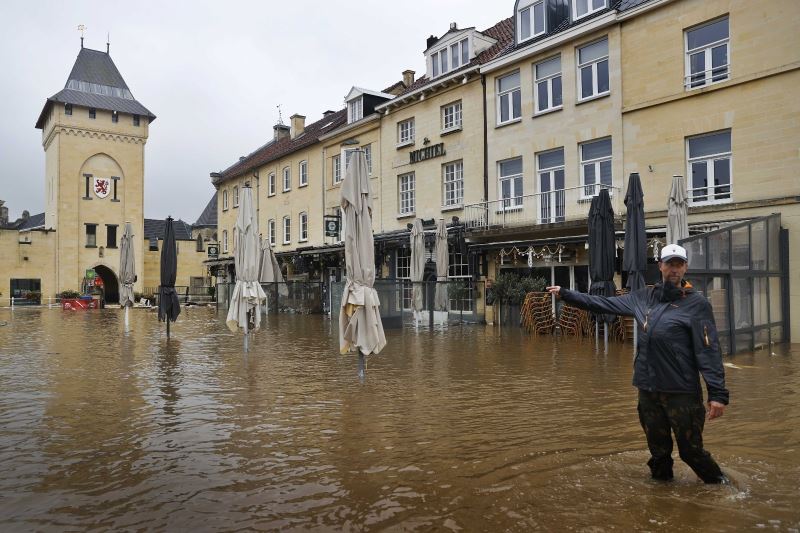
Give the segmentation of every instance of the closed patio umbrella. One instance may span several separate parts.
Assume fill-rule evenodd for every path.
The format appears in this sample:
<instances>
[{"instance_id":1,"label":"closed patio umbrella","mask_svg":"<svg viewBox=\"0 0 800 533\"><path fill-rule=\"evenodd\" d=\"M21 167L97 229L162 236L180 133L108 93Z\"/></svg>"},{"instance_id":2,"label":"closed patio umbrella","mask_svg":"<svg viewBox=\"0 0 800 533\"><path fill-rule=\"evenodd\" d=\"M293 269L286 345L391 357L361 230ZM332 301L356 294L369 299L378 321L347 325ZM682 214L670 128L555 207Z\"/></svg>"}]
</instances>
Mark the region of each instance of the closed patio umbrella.
<instances>
[{"instance_id":1,"label":"closed patio umbrella","mask_svg":"<svg viewBox=\"0 0 800 533\"><path fill-rule=\"evenodd\" d=\"M380 304L377 291L373 288L375 277L374 240L372 230L372 201L370 197L370 186L364 150L356 150L350 158L341 189L341 205L345 222L345 249L346 279L339 317L340 352L344 353L356 348L361 356L378 353L387 345L380 314Z\"/></svg>"},{"instance_id":2,"label":"closed patio umbrella","mask_svg":"<svg viewBox=\"0 0 800 533\"><path fill-rule=\"evenodd\" d=\"M686 191L686 186L683 177L679 175L674 175L671 186L668 202L668 218L666 232L667 244L677 244L681 240L689 237L688 220L687 221L688 201Z\"/></svg>"},{"instance_id":3,"label":"closed patio umbrella","mask_svg":"<svg viewBox=\"0 0 800 533\"><path fill-rule=\"evenodd\" d=\"M415 322L420 318L420 314L423 309L423 295L424 287L422 281L423 281L425 261L425 253L424 232L421 219L417 218L414 222L410 234L411 260L410 271L410 276L412 284L412 298L411 305L414 316Z\"/></svg>"},{"instance_id":4,"label":"closed patio umbrella","mask_svg":"<svg viewBox=\"0 0 800 533\"><path fill-rule=\"evenodd\" d=\"M271 245L268 238L261 241L261 249L259 273L259 282L264 283L277 284L277 288L276 295L288 296L288 289L284 281L283 275Z\"/></svg>"},{"instance_id":5,"label":"closed patio umbrella","mask_svg":"<svg viewBox=\"0 0 800 533\"><path fill-rule=\"evenodd\" d=\"M626 220L623 268L628 274L626 287L632 292L645 286L645 276L647 268L647 260L646 251L647 243L646 239L643 200L643 192L640 178L638 173L632 173L629 178L628 187L624 201L626 208Z\"/></svg>"},{"instance_id":6,"label":"closed patio umbrella","mask_svg":"<svg viewBox=\"0 0 800 533\"><path fill-rule=\"evenodd\" d=\"M436 311L447 311L449 302L448 299L448 289L447 284L449 264L449 256L446 225L443 218L438 221L436 236L436 260L437 280L434 303Z\"/></svg>"},{"instance_id":7,"label":"closed patio umbrella","mask_svg":"<svg viewBox=\"0 0 800 533\"><path fill-rule=\"evenodd\" d=\"M128 331L129 325L128 315L130 307L134 306L134 291L133 286L136 280L135 261L133 235L131 222L127 222L123 234L120 239L120 256L119 279L120 283L119 300L120 304L125 310L125 316L124 320L125 326L125 331Z\"/></svg>"},{"instance_id":8,"label":"closed patio umbrella","mask_svg":"<svg viewBox=\"0 0 800 533\"><path fill-rule=\"evenodd\" d=\"M166 217L164 232L164 239L160 257L160 278L158 312L158 321L165 321L167 325L167 337L170 337L170 322L175 322L181 311L178 296L175 290L175 285L177 270L177 251L172 217Z\"/></svg>"},{"instance_id":9,"label":"closed patio umbrella","mask_svg":"<svg viewBox=\"0 0 800 533\"><path fill-rule=\"evenodd\" d=\"M232 295L226 321L227 326L232 332L236 332L238 328L242 328L245 335L245 349L247 349L248 320L252 317L254 329L260 329L261 314L258 310L260 305L265 299L265 294L259 282L259 261L261 253L261 247L258 231L256 215L253 207L252 188L248 186L242 188L239 210L233 232L234 236L234 263L236 274L236 281Z\"/></svg>"},{"instance_id":10,"label":"closed patio umbrella","mask_svg":"<svg viewBox=\"0 0 800 533\"><path fill-rule=\"evenodd\" d=\"M591 282L589 293L593 295L614 296L616 292L616 287L613 280L616 249L614 230L614 214L608 190L604 188L592 200L589 215L588 243L589 247L589 267ZM599 319L607 323L613 322L615 315L598 315ZM607 325L604 332L607 336Z\"/></svg>"}]
</instances>

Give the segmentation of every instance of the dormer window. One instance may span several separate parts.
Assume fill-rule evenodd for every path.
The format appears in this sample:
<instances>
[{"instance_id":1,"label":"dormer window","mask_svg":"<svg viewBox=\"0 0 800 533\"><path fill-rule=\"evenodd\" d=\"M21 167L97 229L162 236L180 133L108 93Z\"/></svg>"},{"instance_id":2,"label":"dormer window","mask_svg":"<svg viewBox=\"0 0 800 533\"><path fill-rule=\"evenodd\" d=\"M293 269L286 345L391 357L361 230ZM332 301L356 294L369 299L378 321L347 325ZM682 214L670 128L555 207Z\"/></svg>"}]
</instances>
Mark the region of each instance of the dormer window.
<instances>
[{"instance_id":1,"label":"dormer window","mask_svg":"<svg viewBox=\"0 0 800 533\"><path fill-rule=\"evenodd\" d=\"M606 8L609 0L572 0L573 18L575 20L589 15Z\"/></svg>"},{"instance_id":2,"label":"dormer window","mask_svg":"<svg viewBox=\"0 0 800 533\"><path fill-rule=\"evenodd\" d=\"M446 46L431 55L431 67L432 77L437 77L465 65L470 62L469 39L465 38L457 42Z\"/></svg>"},{"instance_id":3,"label":"dormer window","mask_svg":"<svg viewBox=\"0 0 800 533\"><path fill-rule=\"evenodd\" d=\"M363 118L363 98L364 97L360 96L352 100L347 103L348 113L348 123L352 123L357 121Z\"/></svg>"},{"instance_id":4,"label":"dormer window","mask_svg":"<svg viewBox=\"0 0 800 533\"><path fill-rule=\"evenodd\" d=\"M537 36L542 35L546 32L546 17L545 0L520 0L517 9L517 28L518 42L522 42Z\"/></svg>"}]
</instances>

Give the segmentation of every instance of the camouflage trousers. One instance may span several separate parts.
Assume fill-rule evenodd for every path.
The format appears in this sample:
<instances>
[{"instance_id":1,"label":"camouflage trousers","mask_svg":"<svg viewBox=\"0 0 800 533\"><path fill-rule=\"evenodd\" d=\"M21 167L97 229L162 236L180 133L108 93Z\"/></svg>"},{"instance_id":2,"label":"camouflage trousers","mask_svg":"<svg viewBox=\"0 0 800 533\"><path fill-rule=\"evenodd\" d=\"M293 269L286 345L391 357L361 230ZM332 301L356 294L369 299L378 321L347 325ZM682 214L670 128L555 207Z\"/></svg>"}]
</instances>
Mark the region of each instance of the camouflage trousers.
<instances>
[{"instance_id":1,"label":"camouflage trousers","mask_svg":"<svg viewBox=\"0 0 800 533\"><path fill-rule=\"evenodd\" d=\"M639 390L638 410L640 422L645 433L651 457L648 463L653 479L668 480L673 478L672 466L673 462L671 455L673 448L672 434L674 433L680 457L705 483L719 483L725 480L719 466L703 447L702 434L706 413L700 396L693 394L686 394L651 392Z\"/></svg>"}]
</instances>

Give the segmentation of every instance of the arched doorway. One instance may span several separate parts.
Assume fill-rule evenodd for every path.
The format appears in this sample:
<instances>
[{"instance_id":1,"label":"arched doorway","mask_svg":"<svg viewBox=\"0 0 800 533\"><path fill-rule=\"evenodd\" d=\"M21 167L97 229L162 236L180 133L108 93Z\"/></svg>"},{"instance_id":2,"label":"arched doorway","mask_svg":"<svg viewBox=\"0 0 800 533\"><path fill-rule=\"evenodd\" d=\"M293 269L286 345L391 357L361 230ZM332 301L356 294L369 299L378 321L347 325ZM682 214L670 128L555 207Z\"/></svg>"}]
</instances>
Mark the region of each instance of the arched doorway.
<instances>
[{"instance_id":1,"label":"arched doorway","mask_svg":"<svg viewBox=\"0 0 800 533\"><path fill-rule=\"evenodd\" d=\"M102 279L103 285L105 303L119 303L119 286L117 278L113 271L109 268L103 265L98 265L94 267L94 269L97 275Z\"/></svg>"}]
</instances>

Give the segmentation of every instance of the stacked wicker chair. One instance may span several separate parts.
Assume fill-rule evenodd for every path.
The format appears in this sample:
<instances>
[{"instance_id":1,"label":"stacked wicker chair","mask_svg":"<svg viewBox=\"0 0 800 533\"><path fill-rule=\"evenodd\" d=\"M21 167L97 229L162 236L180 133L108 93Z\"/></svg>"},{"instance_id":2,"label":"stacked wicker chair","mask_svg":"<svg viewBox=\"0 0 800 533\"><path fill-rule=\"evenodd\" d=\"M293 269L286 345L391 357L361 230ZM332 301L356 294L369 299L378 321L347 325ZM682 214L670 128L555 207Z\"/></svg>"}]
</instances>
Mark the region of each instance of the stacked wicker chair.
<instances>
[{"instance_id":1,"label":"stacked wicker chair","mask_svg":"<svg viewBox=\"0 0 800 533\"><path fill-rule=\"evenodd\" d=\"M550 293L541 293L531 292L526 295L521 311L521 324L526 330L529 333L539 334L552 333L555 326L555 321L552 310L552 303Z\"/></svg>"},{"instance_id":2,"label":"stacked wicker chair","mask_svg":"<svg viewBox=\"0 0 800 533\"><path fill-rule=\"evenodd\" d=\"M558 322L558 326L562 335L583 336L588 336L592 334L593 330L593 324L590 316L588 312L564 303L561 307Z\"/></svg>"}]
</instances>

